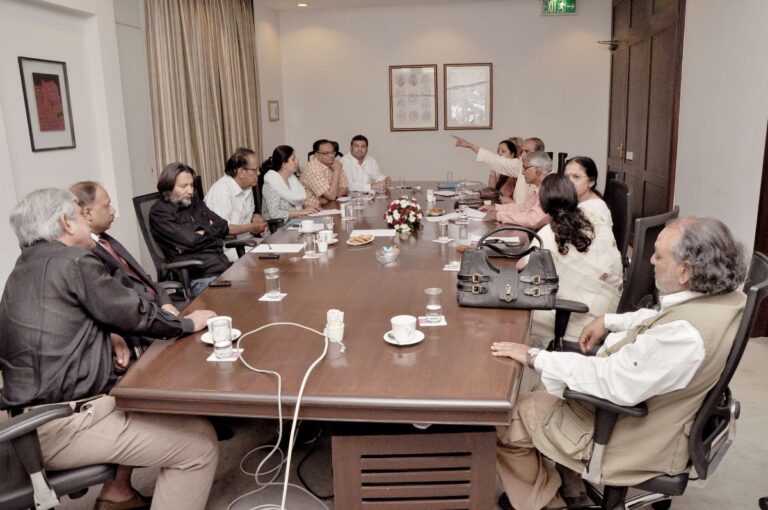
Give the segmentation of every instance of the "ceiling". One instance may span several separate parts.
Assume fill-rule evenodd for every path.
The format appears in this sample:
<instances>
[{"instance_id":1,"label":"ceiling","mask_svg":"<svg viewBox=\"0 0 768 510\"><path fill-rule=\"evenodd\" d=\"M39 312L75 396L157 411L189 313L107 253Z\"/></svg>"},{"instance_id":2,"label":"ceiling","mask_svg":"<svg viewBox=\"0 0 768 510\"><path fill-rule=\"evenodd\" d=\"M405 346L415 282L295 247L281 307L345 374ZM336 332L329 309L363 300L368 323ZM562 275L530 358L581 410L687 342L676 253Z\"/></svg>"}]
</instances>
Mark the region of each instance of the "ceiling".
<instances>
[{"instance_id":1,"label":"ceiling","mask_svg":"<svg viewBox=\"0 0 768 510\"><path fill-rule=\"evenodd\" d=\"M468 2L473 2L486 1L488 0L256 0L256 2L272 9L280 11L332 8L368 7L401 4L424 4ZM297 3L302 1L308 4L308 7L297 7Z\"/></svg>"}]
</instances>

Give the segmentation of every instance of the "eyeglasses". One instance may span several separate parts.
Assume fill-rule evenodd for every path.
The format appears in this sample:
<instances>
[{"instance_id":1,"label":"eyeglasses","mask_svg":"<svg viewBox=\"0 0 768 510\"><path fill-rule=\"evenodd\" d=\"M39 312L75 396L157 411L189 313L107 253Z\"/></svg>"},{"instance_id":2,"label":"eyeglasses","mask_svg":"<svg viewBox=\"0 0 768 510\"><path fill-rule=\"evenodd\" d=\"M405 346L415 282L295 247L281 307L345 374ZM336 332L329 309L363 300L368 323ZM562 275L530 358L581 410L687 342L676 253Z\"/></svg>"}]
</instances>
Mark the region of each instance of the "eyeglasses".
<instances>
[{"instance_id":1,"label":"eyeglasses","mask_svg":"<svg viewBox=\"0 0 768 510\"><path fill-rule=\"evenodd\" d=\"M244 170L248 171L259 172L259 169L257 168L251 168L245 167Z\"/></svg>"},{"instance_id":2,"label":"eyeglasses","mask_svg":"<svg viewBox=\"0 0 768 510\"><path fill-rule=\"evenodd\" d=\"M334 156L336 155L336 151L326 151L324 152L318 152L317 154L325 156Z\"/></svg>"}]
</instances>

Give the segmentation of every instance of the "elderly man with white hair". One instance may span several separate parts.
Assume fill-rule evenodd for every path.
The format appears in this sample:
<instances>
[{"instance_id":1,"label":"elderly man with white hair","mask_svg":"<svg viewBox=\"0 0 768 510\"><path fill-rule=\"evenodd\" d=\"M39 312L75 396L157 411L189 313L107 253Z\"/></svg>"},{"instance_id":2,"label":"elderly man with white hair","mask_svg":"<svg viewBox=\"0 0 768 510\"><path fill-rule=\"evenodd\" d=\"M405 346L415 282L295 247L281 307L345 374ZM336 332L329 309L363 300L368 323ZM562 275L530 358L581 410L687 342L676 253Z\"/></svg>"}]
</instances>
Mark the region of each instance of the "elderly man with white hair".
<instances>
[{"instance_id":1,"label":"elderly man with white hair","mask_svg":"<svg viewBox=\"0 0 768 510\"><path fill-rule=\"evenodd\" d=\"M535 187L535 191L522 203L498 204L494 206L484 206L480 210L488 213L485 218L507 224L519 225L537 230L549 222L549 217L543 210L540 203L538 189L542 181L552 171L552 160L546 152L534 152L523 156L523 162L522 175L526 183Z\"/></svg>"},{"instance_id":2,"label":"elderly man with white hair","mask_svg":"<svg viewBox=\"0 0 768 510\"><path fill-rule=\"evenodd\" d=\"M628 407L645 401L649 411L645 418L619 417L601 463L601 479L607 484L632 486L660 475L677 475L689 469L688 434L702 402L721 375L732 346L747 298L737 288L745 279L746 266L740 245L735 241L729 229L716 218L682 218L669 224L658 236L651 259L660 296L660 310L641 309L631 313L602 315L583 329L579 342L584 353L610 332L596 356L584 356L578 353L542 351L519 343L499 342L492 344L493 356L509 357L539 372L546 391L537 391L520 396L510 425L498 431L497 468L507 495L498 503L504 509L531 510L563 507L557 495L561 480L557 470L543 455L580 474L593 451L594 407L561 398L566 387Z\"/></svg>"},{"instance_id":3,"label":"elderly man with white hair","mask_svg":"<svg viewBox=\"0 0 768 510\"><path fill-rule=\"evenodd\" d=\"M93 246L90 228L74 195L66 190L49 188L31 192L14 207L9 219L23 251L7 280L0 304L0 366L4 380L0 406L16 415L46 404L67 403L76 411L71 415L48 422L38 429L44 467L55 470L100 463L113 463L125 466L155 466L161 468L151 505L155 509L204 509L216 470L218 451L215 432L204 418L123 412L116 409L115 400L107 395L117 378L115 369L127 363L127 350L124 340L114 332L158 338L169 338L202 330L214 312L199 309L184 317L174 315L113 278L99 259L90 250ZM149 508L150 503L129 487L122 489L106 484L97 503L97 509Z\"/></svg>"}]
</instances>

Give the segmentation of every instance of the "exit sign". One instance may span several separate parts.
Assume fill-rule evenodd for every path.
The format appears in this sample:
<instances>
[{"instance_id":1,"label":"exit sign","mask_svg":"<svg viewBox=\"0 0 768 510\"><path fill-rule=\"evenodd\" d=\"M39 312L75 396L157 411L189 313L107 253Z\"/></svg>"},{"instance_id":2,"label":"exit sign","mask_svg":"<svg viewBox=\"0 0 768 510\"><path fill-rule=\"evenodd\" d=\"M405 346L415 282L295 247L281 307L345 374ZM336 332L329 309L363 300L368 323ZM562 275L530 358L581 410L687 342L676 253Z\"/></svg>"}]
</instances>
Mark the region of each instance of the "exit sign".
<instances>
[{"instance_id":1,"label":"exit sign","mask_svg":"<svg viewBox=\"0 0 768 510\"><path fill-rule=\"evenodd\" d=\"M574 14L576 13L576 0L541 0L542 4L542 15L551 15Z\"/></svg>"}]
</instances>

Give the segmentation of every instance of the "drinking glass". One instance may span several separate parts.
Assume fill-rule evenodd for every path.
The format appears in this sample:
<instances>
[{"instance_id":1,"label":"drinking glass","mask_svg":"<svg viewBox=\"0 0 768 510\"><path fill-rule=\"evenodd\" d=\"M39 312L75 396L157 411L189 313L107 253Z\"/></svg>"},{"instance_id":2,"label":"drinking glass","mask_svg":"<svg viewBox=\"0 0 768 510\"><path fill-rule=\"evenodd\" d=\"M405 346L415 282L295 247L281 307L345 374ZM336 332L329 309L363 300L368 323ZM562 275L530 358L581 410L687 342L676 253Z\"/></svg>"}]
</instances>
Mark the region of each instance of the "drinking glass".
<instances>
[{"instance_id":1,"label":"drinking glass","mask_svg":"<svg viewBox=\"0 0 768 510\"><path fill-rule=\"evenodd\" d=\"M427 189L426 194L427 201L430 202L430 203L435 201L434 190L432 189Z\"/></svg>"},{"instance_id":2,"label":"drinking glass","mask_svg":"<svg viewBox=\"0 0 768 510\"><path fill-rule=\"evenodd\" d=\"M405 181L404 176L400 175L398 181L398 188L402 190L403 189L405 188Z\"/></svg>"},{"instance_id":3,"label":"drinking glass","mask_svg":"<svg viewBox=\"0 0 768 510\"><path fill-rule=\"evenodd\" d=\"M345 212L343 216L345 220L354 220L355 218L355 208L353 204L351 203L346 203L348 204L343 204L342 207L343 207Z\"/></svg>"},{"instance_id":4,"label":"drinking glass","mask_svg":"<svg viewBox=\"0 0 768 510\"><path fill-rule=\"evenodd\" d=\"M316 253L316 246L315 239L314 235L310 234L308 235L304 235L303 238L304 248L304 252L305 256L314 256Z\"/></svg>"},{"instance_id":5,"label":"drinking glass","mask_svg":"<svg viewBox=\"0 0 768 510\"><path fill-rule=\"evenodd\" d=\"M464 222L466 223L461 223L459 226L459 241L463 242L468 240L468 222ZM468 243L463 243L466 244L470 244Z\"/></svg>"},{"instance_id":6,"label":"drinking glass","mask_svg":"<svg viewBox=\"0 0 768 510\"><path fill-rule=\"evenodd\" d=\"M467 210L467 206L465 202L461 201L460 200L458 207L459 213L459 217L457 223L462 224L467 224L468 222L468 218L466 210Z\"/></svg>"},{"instance_id":7,"label":"drinking glass","mask_svg":"<svg viewBox=\"0 0 768 510\"><path fill-rule=\"evenodd\" d=\"M232 357L231 324L231 319L225 318L221 318L215 318L210 324L211 335L214 343L214 353L216 358L221 359Z\"/></svg>"},{"instance_id":8,"label":"drinking glass","mask_svg":"<svg viewBox=\"0 0 768 510\"><path fill-rule=\"evenodd\" d=\"M448 222L447 220L443 220L439 222L439 240L444 242L448 240L449 239L448 234Z\"/></svg>"},{"instance_id":9,"label":"drinking glass","mask_svg":"<svg viewBox=\"0 0 768 510\"><path fill-rule=\"evenodd\" d=\"M428 321L435 323L442 321L443 317L441 302L442 289L438 288L426 288L425 293L427 298L426 309L426 316Z\"/></svg>"},{"instance_id":10,"label":"drinking glass","mask_svg":"<svg viewBox=\"0 0 768 510\"><path fill-rule=\"evenodd\" d=\"M458 243L452 243L447 247L449 248L448 253L448 266L452 269L459 269L461 262L461 255L458 249Z\"/></svg>"},{"instance_id":11,"label":"drinking glass","mask_svg":"<svg viewBox=\"0 0 768 510\"><path fill-rule=\"evenodd\" d=\"M279 268L272 267L264 269L264 273L266 286L266 296L270 298L278 298L281 292L280 283L280 277Z\"/></svg>"},{"instance_id":12,"label":"drinking glass","mask_svg":"<svg viewBox=\"0 0 768 510\"><path fill-rule=\"evenodd\" d=\"M324 229L327 230L331 230L332 232L334 225L334 221L332 217L330 216L325 216L324 218L323 216L323 221Z\"/></svg>"},{"instance_id":13,"label":"drinking glass","mask_svg":"<svg viewBox=\"0 0 768 510\"><path fill-rule=\"evenodd\" d=\"M446 175L447 179L446 178L447 183L449 183L453 182L453 171L447 171Z\"/></svg>"}]
</instances>

